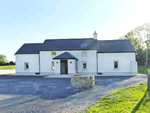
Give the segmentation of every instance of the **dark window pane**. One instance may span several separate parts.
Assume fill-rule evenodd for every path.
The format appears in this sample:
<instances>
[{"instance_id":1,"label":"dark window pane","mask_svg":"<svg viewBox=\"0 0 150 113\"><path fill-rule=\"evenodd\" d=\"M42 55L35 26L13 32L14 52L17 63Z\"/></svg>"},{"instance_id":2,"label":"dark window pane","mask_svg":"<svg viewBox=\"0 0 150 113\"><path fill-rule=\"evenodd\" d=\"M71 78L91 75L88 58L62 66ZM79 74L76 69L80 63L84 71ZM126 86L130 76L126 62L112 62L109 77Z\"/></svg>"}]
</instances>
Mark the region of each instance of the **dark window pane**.
<instances>
[{"instance_id":1,"label":"dark window pane","mask_svg":"<svg viewBox=\"0 0 150 113\"><path fill-rule=\"evenodd\" d=\"M114 68L117 69L118 69L118 62L116 60L114 63Z\"/></svg>"},{"instance_id":2,"label":"dark window pane","mask_svg":"<svg viewBox=\"0 0 150 113\"><path fill-rule=\"evenodd\" d=\"M86 63L83 63L83 69L86 69Z\"/></svg>"},{"instance_id":3,"label":"dark window pane","mask_svg":"<svg viewBox=\"0 0 150 113\"><path fill-rule=\"evenodd\" d=\"M30 68L29 67L28 63L26 63L26 69Z\"/></svg>"}]
</instances>

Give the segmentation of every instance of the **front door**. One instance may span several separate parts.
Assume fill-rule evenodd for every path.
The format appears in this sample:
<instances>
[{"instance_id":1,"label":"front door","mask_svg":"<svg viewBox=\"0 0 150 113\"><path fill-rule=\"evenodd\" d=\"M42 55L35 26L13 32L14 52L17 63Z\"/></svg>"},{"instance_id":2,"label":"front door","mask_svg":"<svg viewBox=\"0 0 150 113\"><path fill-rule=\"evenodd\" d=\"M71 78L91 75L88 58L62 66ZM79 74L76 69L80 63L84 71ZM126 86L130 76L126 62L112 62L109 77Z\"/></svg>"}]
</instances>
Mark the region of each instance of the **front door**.
<instances>
[{"instance_id":1,"label":"front door","mask_svg":"<svg viewBox=\"0 0 150 113\"><path fill-rule=\"evenodd\" d=\"M68 69L67 60L61 60L61 74L68 74Z\"/></svg>"}]
</instances>

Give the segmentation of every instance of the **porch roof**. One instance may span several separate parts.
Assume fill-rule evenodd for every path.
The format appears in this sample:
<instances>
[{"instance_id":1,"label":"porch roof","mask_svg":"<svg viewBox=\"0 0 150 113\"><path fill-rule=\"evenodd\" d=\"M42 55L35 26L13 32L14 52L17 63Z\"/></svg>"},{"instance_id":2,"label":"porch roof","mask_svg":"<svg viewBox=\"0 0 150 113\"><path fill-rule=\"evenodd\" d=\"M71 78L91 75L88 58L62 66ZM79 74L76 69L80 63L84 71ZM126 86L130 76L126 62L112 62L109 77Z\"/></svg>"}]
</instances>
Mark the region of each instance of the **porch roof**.
<instances>
[{"instance_id":1,"label":"porch roof","mask_svg":"<svg viewBox=\"0 0 150 113\"><path fill-rule=\"evenodd\" d=\"M68 52L65 52L53 58L54 59L72 59L79 60L77 58Z\"/></svg>"}]
</instances>

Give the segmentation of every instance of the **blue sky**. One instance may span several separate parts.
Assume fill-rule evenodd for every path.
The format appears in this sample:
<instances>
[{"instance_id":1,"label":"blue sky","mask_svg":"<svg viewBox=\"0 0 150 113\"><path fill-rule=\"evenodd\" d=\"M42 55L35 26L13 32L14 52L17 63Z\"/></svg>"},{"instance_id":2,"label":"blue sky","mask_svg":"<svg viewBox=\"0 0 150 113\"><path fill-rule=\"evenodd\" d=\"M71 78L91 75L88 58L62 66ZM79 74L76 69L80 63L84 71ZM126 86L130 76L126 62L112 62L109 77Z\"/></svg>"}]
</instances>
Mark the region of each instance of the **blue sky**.
<instances>
[{"instance_id":1,"label":"blue sky","mask_svg":"<svg viewBox=\"0 0 150 113\"><path fill-rule=\"evenodd\" d=\"M25 43L42 43L45 39L60 38L88 38L93 37L92 33L96 30L98 33L98 39L103 40L118 39L118 38L139 25L149 22L150 18L149 11L149 6L150 2L147 0L0 0L0 54L6 55L8 60L12 60L15 61L14 53Z\"/></svg>"}]
</instances>

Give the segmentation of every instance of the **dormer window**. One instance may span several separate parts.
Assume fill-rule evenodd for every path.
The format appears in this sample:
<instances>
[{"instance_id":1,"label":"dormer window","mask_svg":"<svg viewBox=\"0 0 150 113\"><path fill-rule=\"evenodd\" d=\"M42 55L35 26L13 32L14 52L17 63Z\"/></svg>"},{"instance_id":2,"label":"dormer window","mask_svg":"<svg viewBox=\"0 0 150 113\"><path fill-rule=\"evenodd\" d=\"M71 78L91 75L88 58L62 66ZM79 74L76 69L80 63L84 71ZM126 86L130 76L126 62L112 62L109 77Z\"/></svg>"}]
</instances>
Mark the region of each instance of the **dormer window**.
<instances>
[{"instance_id":1,"label":"dormer window","mask_svg":"<svg viewBox=\"0 0 150 113\"><path fill-rule=\"evenodd\" d=\"M56 56L56 52L52 51L54 52L50 52L52 53L52 56Z\"/></svg>"},{"instance_id":2,"label":"dormer window","mask_svg":"<svg viewBox=\"0 0 150 113\"><path fill-rule=\"evenodd\" d=\"M82 51L82 56L87 56L87 51Z\"/></svg>"}]
</instances>

